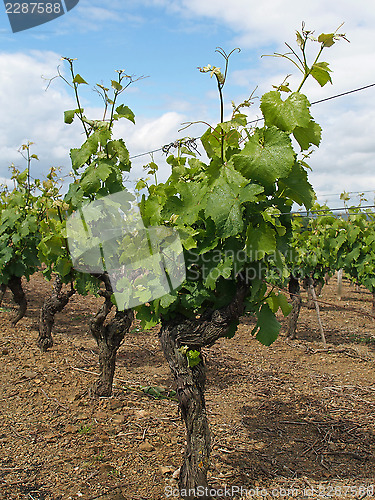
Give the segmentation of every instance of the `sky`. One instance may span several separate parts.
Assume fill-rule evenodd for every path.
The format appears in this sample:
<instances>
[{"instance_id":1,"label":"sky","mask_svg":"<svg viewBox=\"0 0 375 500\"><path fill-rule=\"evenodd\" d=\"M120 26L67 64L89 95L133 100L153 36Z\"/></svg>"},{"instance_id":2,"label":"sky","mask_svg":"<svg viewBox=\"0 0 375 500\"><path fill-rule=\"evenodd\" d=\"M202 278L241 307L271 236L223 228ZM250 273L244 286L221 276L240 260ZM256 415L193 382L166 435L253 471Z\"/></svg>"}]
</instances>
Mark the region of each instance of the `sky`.
<instances>
[{"instance_id":1,"label":"sky","mask_svg":"<svg viewBox=\"0 0 375 500\"><path fill-rule=\"evenodd\" d=\"M32 177L44 177L51 166L62 166L62 177L71 171L69 149L81 145L85 138L78 123L64 124L64 110L77 108L72 91L60 78L48 81L59 73L68 76L68 69L61 56L75 58L75 69L90 85L81 85L83 106L88 117L94 119L102 118L101 99L93 89L96 83L107 85L117 75L115 70L122 69L137 79L122 96L122 102L135 112L136 125L129 122L116 125L115 136L124 138L134 164L129 179L129 188L140 177L146 175L142 167L153 159L159 166L159 181L166 180L169 170L162 152L137 156L162 147L184 136L197 137L204 132L205 126L195 125L179 132L185 122L203 121L213 125L219 121L219 104L215 79L197 69L208 64L223 67L223 58L214 50L221 46L227 53L236 47L241 48L230 58L228 78L224 91L226 117L230 116L232 102L239 103L254 93L253 105L248 112L251 120L260 117L259 103L261 95L281 83L288 73L291 88L296 89L301 78L294 66L288 61L261 55L287 51L285 41L296 48L295 33L303 23L316 34L333 32L343 23L339 33L345 33L350 43L342 40L323 51L322 60L330 63L333 83L321 88L314 80L305 84L302 90L312 102L375 83L375 4L366 0L316 0L312 2L269 0L258 2L246 0L80 0L77 6L59 18L28 30L12 33L4 7L0 4L0 182L9 178L9 164L14 163L20 170L26 167L18 149L24 142L33 141L32 151L40 158L32 164ZM364 192L370 206L374 203L375 183L375 86L312 106L311 113L324 130L321 145L311 156L309 178L318 196L318 201L334 208L343 206L338 194L343 191L352 192L351 202L358 203L358 192Z\"/></svg>"}]
</instances>

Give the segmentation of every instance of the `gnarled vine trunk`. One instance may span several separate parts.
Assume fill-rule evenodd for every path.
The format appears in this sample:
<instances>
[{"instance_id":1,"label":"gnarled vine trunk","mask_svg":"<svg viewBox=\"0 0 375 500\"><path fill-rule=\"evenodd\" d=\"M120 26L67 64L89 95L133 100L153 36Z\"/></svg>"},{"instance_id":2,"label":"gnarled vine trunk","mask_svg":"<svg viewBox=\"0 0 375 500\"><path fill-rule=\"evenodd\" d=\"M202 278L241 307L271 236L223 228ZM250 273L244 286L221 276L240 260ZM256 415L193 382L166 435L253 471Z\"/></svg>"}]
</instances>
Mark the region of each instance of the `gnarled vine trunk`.
<instances>
[{"instance_id":1,"label":"gnarled vine trunk","mask_svg":"<svg viewBox=\"0 0 375 500\"><path fill-rule=\"evenodd\" d=\"M12 325L15 326L19 320L23 318L26 312L27 308L27 302L25 294L22 285L22 278L14 275L9 279L7 286L11 290L14 300L19 307L18 311L15 316L11 321Z\"/></svg>"},{"instance_id":2,"label":"gnarled vine trunk","mask_svg":"<svg viewBox=\"0 0 375 500\"><path fill-rule=\"evenodd\" d=\"M186 427L187 439L184 461L180 471L180 486L181 496L186 499L195 499L196 495L189 495L189 491L197 491L198 486L208 489L207 474L209 466L211 446L209 428L206 411L206 407L204 394L206 377L206 368L203 360L193 368L189 367L186 355L180 351L181 344L176 340L175 333L176 326L169 324L163 327L160 333L161 346L175 379L177 386L177 393L180 411ZM211 497L203 496L201 498L205 500ZM185 321L181 318L180 326ZM183 490L188 491L186 496Z\"/></svg>"},{"instance_id":3,"label":"gnarled vine trunk","mask_svg":"<svg viewBox=\"0 0 375 500\"><path fill-rule=\"evenodd\" d=\"M2 301L6 292L7 288L7 285L5 284L0 284L0 306L1 308Z\"/></svg>"},{"instance_id":4,"label":"gnarled vine trunk","mask_svg":"<svg viewBox=\"0 0 375 500\"><path fill-rule=\"evenodd\" d=\"M92 335L96 341L99 349L99 359L100 375L90 389L91 396L106 397L111 396L115 367L117 351L121 344L125 335L129 330L134 318L134 314L131 308L120 312L117 308L114 318L105 325L105 321L112 308L114 305L111 300L111 296L113 292L108 275L104 274L97 276L105 283L105 290L100 290L99 294L105 298L104 302L100 309L95 316L90 322L90 330Z\"/></svg>"},{"instance_id":5,"label":"gnarled vine trunk","mask_svg":"<svg viewBox=\"0 0 375 500\"><path fill-rule=\"evenodd\" d=\"M44 352L49 348L53 346L52 330L55 320L56 313L61 312L68 302L70 298L75 292L72 284L68 291L62 293L62 281L60 276L56 275L53 286L53 290L50 296L46 298L41 309L40 315L38 345L40 349Z\"/></svg>"},{"instance_id":6,"label":"gnarled vine trunk","mask_svg":"<svg viewBox=\"0 0 375 500\"><path fill-rule=\"evenodd\" d=\"M288 324L287 337L291 339L296 339L296 333L298 320L302 302L300 291L299 279L292 275L289 280L288 289L290 297L292 304L292 309L288 316Z\"/></svg>"},{"instance_id":7,"label":"gnarled vine trunk","mask_svg":"<svg viewBox=\"0 0 375 500\"><path fill-rule=\"evenodd\" d=\"M201 352L201 348L211 346L221 337L225 336L231 324L238 321L244 310L244 301L247 291L247 286L243 283L239 283L235 297L229 305L219 310L208 311L199 318L190 319L178 314L173 319L163 320L159 335L162 348L175 380L180 411L186 427L187 443L183 464L180 471L179 486L181 497L186 500L207 500L212 498L204 493L208 487L207 474L210 462L210 435L204 394L205 388L206 368L201 354L201 361L195 366L190 368L184 347Z\"/></svg>"}]
</instances>

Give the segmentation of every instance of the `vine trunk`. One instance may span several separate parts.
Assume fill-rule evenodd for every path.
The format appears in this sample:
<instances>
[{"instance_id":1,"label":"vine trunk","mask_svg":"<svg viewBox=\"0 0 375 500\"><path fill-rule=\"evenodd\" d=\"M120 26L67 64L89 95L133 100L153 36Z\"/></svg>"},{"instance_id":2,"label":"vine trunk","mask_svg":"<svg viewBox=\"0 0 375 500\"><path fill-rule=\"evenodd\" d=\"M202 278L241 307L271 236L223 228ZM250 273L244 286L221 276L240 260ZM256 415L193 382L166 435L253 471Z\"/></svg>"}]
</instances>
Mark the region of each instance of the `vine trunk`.
<instances>
[{"instance_id":1,"label":"vine trunk","mask_svg":"<svg viewBox=\"0 0 375 500\"><path fill-rule=\"evenodd\" d=\"M116 313L112 320L105 322L109 313L114 305L111 300L111 296L113 292L108 275L104 274L97 276L103 282L106 290L100 290L99 294L105 298L104 303L90 323L90 330L92 335L97 343L99 351L99 364L100 372L99 376L90 389L91 395L95 397L109 397L112 393L113 381L114 377L117 352L122 342L125 335L130 329L134 316L133 310L129 309L121 311L116 308Z\"/></svg>"},{"instance_id":2,"label":"vine trunk","mask_svg":"<svg viewBox=\"0 0 375 500\"><path fill-rule=\"evenodd\" d=\"M23 318L26 312L27 308L27 302L25 294L22 285L22 278L17 276L12 275L9 280L7 285L11 291L15 302L19 307L19 308L15 316L11 321L12 325L15 326L19 320Z\"/></svg>"},{"instance_id":3,"label":"vine trunk","mask_svg":"<svg viewBox=\"0 0 375 500\"><path fill-rule=\"evenodd\" d=\"M52 294L46 298L41 309L40 315L38 345L41 350L45 352L53 346L52 330L55 320L56 313L61 312L68 302L70 298L75 292L73 285L66 292L62 293L62 281L60 276L56 275L53 286Z\"/></svg>"},{"instance_id":4,"label":"vine trunk","mask_svg":"<svg viewBox=\"0 0 375 500\"><path fill-rule=\"evenodd\" d=\"M162 323L159 336L163 352L174 377L181 415L186 427L187 443L179 480L180 495L185 500L209 500L207 474L209 468L211 447L209 426L206 412L205 395L206 368L201 352L202 347L210 347L221 337L225 336L233 322L237 323L244 310L244 301L249 288L241 280L237 285L237 292L228 306L218 310L210 310L192 320L180 314L168 320L162 319ZM198 351L201 359L197 365L190 367L185 348Z\"/></svg>"}]
</instances>

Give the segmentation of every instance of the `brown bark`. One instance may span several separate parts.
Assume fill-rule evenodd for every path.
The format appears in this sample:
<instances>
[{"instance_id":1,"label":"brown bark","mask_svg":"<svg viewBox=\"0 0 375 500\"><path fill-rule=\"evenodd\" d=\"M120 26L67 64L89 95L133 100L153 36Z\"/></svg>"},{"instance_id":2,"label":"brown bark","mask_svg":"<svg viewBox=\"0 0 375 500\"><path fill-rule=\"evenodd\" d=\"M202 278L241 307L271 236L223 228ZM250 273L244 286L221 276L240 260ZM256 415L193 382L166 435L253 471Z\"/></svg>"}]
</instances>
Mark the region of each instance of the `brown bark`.
<instances>
[{"instance_id":1,"label":"brown bark","mask_svg":"<svg viewBox=\"0 0 375 500\"><path fill-rule=\"evenodd\" d=\"M310 276L306 276L303 280L303 287L307 292L307 302L306 306L308 309L312 309L314 308L314 304L311 292L310 283L311 278Z\"/></svg>"},{"instance_id":2,"label":"brown bark","mask_svg":"<svg viewBox=\"0 0 375 500\"><path fill-rule=\"evenodd\" d=\"M7 288L7 285L5 284L1 284L0 287L0 306L1 308L2 301L6 292Z\"/></svg>"},{"instance_id":3,"label":"brown bark","mask_svg":"<svg viewBox=\"0 0 375 500\"><path fill-rule=\"evenodd\" d=\"M292 305L292 309L288 316L288 324L287 337L291 339L296 339L296 333L298 320L302 302L302 299L300 293L300 287L298 278L291 276L289 281L288 288Z\"/></svg>"},{"instance_id":4,"label":"brown bark","mask_svg":"<svg viewBox=\"0 0 375 500\"><path fill-rule=\"evenodd\" d=\"M23 318L26 312L27 308L27 302L25 294L22 285L22 278L17 276L12 275L9 280L7 285L12 292L13 298L16 303L19 307L18 311L15 317L11 321L12 325L15 326L19 320Z\"/></svg>"},{"instance_id":5,"label":"brown bark","mask_svg":"<svg viewBox=\"0 0 375 500\"><path fill-rule=\"evenodd\" d=\"M316 296L320 296L324 285L325 283L324 279L322 280L314 280L314 284Z\"/></svg>"},{"instance_id":6,"label":"brown bark","mask_svg":"<svg viewBox=\"0 0 375 500\"><path fill-rule=\"evenodd\" d=\"M196 495L184 494L182 490L197 490L198 486L208 489L207 474L209 464L211 447L210 434L206 411L204 392L205 388L206 370L203 359L199 364L192 368L189 367L186 355L179 350L180 343L176 341L174 327L165 326L160 333L160 340L164 354L168 362L177 384L177 393L181 415L185 423L187 434L187 444L185 452L184 462L180 471L180 489L182 497L189 500L195 499ZM207 500L209 496L201 496L202 499ZM181 319L180 326L185 320Z\"/></svg>"},{"instance_id":7,"label":"brown bark","mask_svg":"<svg viewBox=\"0 0 375 500\"><path fill-rule=\"evenodd\" d=\"M44 352L49 348L53 346L52 330L55 320L56 313L61 312L68 302L70 298L75 292L72 284L71 287L68 291L62 293L62 281L60 276L56 275L53 286L53 290L50 296L46 298L41 309L40 315L38 345L40 349Z\"/></svg>"},{"instance_id":8,"label":"brown bark","mask_svg":"<svg viewBox=\"0 0 375 500\"><path fill-rule=\"evenodd\" d=\"M187 442L184 459L180 474L179 485L181 497L186 500L208 500L212 498L207 494L199 494L205 492L208 487L207 475L210 461L210 435L204 393L205 388L206 372L204 360L201 354L201 362L193 367L189 367L188 360L182 348L186 346L190 349L201 351L201 347L208 347L212 345L221 337L225 336L231 324L243 314L244 302L247 292L247 287L244 283L240 283L233 301L226 307L219 310L208 311L199 318L190 319L178 314L173 319L163 320L159 335L162 348L177 385L177 395L182 418L186 426Z\"/></svg>"},{"instance_id":9,"label":"brown bark","mask_svg":"<svg viewBox=\"0 0 375 500\"><path fill-rule=\"evenodd\" d=\"M374 314L375 316L375 292L373 292L372 297L372 314Z\"/></svg>"},{"instance_id":10,"label":"brown bark","mask_svg":"<svg viewBox=\"0 0 375 500\"><path fill-rule=\"evenodd\" d=\"M100 397L111 397L117 352L121 344L125 335L129 330L135 315L131 309L120 311L117 309L114 317L111 321L105 324L106 318L114 305L111 301L112 289L108 276L104 274L97 277L105 283L105 290L102 290L98 293L103 296L105 300L97 314L90 322L90 330L92 335L96 341L99 349L99 359L100 375L90 389L91 396Z\"/></svg>"}]
</instances>

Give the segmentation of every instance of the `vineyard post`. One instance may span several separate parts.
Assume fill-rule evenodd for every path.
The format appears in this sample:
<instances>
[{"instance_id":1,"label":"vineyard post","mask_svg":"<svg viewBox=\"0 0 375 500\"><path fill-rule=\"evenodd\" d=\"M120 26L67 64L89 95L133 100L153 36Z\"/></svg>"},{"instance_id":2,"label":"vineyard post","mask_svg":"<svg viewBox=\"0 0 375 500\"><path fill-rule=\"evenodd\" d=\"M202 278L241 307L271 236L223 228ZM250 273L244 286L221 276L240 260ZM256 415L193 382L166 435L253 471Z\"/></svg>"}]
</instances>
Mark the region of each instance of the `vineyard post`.
<instances>
[{"instance_id":1,"label":"vineyard post","mask_svg":"<svg viewBox=\"0 0 375 500\"><path fill-rule=\"evenodd\" d=\"M342 283L343 269L339 269L337 272L337 292L338 300L342 301Z\"/></svg>"},{"instance_id":2,"label":"vineyard post","mask_svg":"<svg viewBox=\"0 0 375 500\"><path fill-rule=\"evenodd\" d=\"M288 316L288 322L287 335L290 339L294 339L296 335L297 325L302 302L300 290L299 279L292 273L289 279L288 288L292 305L292 309Z\"/></svg>"},{"instance_id":3,"label":"vineyard post","mask_svg":"<svg viewBox=\"0 0 375 500\"><path fill-rule=\"evenodd\" d=\"M318 323L321 335L321 336L322 341L324 349L326 346L326 340L323 327L321 320L320 314L320 310L315 291L313 284L312 279L310 278L308 286L315 306L317 318Z\"/></svg>"}]
</instances>

